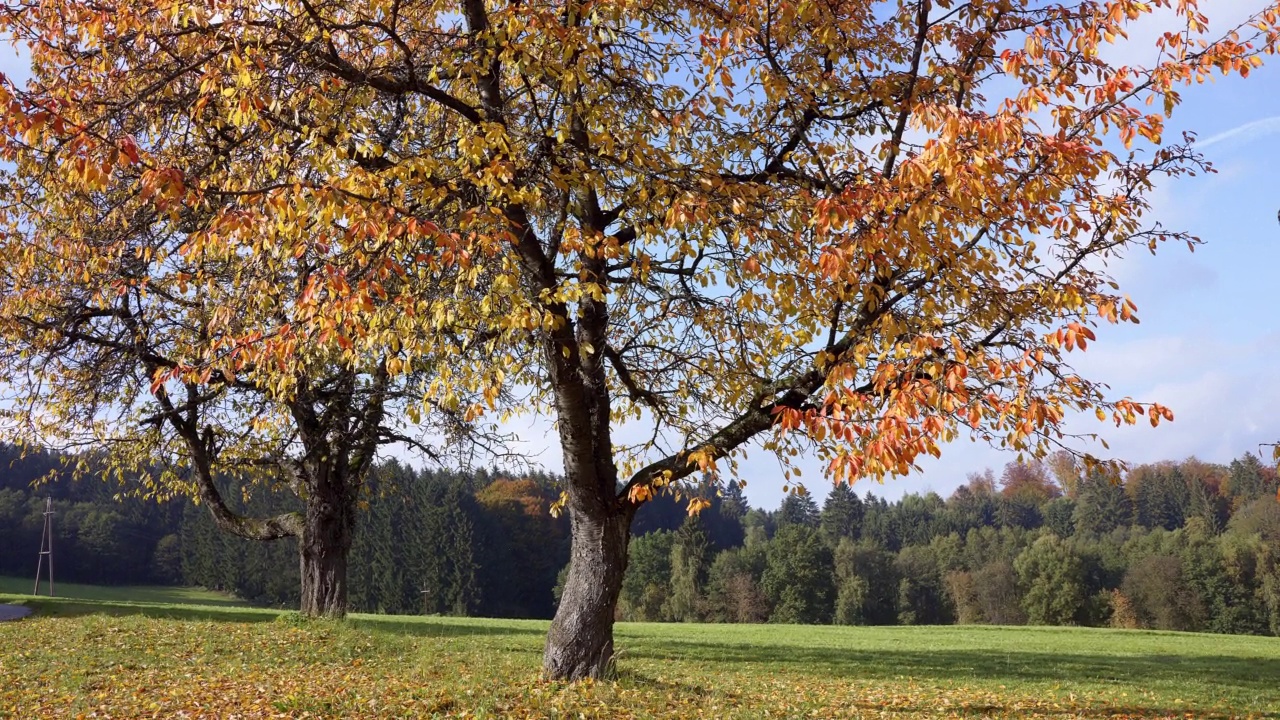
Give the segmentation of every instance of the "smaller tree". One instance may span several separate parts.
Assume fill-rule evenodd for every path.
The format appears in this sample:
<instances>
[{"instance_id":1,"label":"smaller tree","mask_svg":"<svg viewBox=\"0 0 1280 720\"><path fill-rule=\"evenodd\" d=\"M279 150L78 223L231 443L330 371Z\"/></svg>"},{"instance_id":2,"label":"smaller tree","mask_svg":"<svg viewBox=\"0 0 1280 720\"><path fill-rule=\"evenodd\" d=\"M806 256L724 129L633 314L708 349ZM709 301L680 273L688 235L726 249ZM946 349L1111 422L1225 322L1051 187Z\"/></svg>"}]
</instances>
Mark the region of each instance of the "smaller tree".
<instances>
[{"instance_id":1,"label":"smaller tree","mask_svg":"<svg viewBox=\"0 0 1280 720\"><path fill-rule=\"evenodd\" d=\"M832 552L823 542L819 531L807 525L789 522L780 526L774 538L770 540L766 555L766 565L761 582L762 588L773 606L770 622L801 624L819 624L830 622L834 600Z\"/></svg>"},{"instance_id":2,"label":"smaller tree","mask_svg":"<svg viewBox=\"0 0 1280 720\"><path fill-rule=\"evenodd\" d=\"M787 494L776 514L775 522L779 528L786 525L799 525L814 528L818 527L820 523L820 511L812 495L805 491L798 489L794 492Z\"/></svg>"},{"instance_id":3,"label":"smaller tree","mask_svg":"<svg viewBox=\"0 0 1280 720\"><path fill-rule=\"evenodd\" d=\"M1132 511L1131 502L1118 478L1104 473L1092 473L1081 481L1074 514L1075 524L1077 532L1094 535L1102 535L1126 526L1132 521Z\"/></svg>"},{"instance_id":4,"label":"smaller tree","mask_svg":"<svg viewBox=\"0 0 1280 720\"><path fill-rule=\"evenodd\" d=\"M973 573L973 583L975 600L980 609L984 622L997 625L1021 625L1027 623L1027 615L1022 606L1022 598L1018 586L1018 577L1013 564L1007 560L999 559L985 564Z\"/></svg>"},{"instance_id":5,"label":"smaller tree","mask_svg":"<svg viewBox=\"0 0 1280 720\"><path fill-rule=\"evenodd\" d=\"M1174 555L1158 554L1141 558L1130 567L1124 578L1121 590L1126 597L1130 599L1134 613L1142 626L1164 630L1194 630L1199 628L1205 617L1205 607L1202 599L1189 582L1183 571L1182 561Z\"/></svg>"},{"instance_id":6,"label":"smaller tree","mask_svg":"<svg viewBox=\"0 0 1280 720\"><path fill-rule=\"evenodd\" d=\"M927 625L946 624L952 622L955 613L944 583L945 570L940 564L934 548L929 546L913 546L902 549L895 561L895 568L898 579L898 619L904 625Z\"/></svg>"},{"instance_id":7,"label":"smaller tree","mask_svg":"<svg viewBox=\"0 0 1280 720\"><path fill-rule=\"evenodd\" d=\"M1085 606L1087 598L1083 565L1068 543L1052 534L1045 534L1040 537L1018 557L1014 564L1023 593L1023 605L1030 623L1044 625L1059 625L1072 624Z\"/></svg>"},{"instance_id":8,"label":"smaller tree","mask_svg":"<svg viewBox=\"0 0 1280 720\"><path fill-rule=\"evenodd\" d=\"M676 533L671 549L669 594L661 612L666 620L681 622L694 622L702 619L705 609L704 592L712 553L711 546L699 515L689 515Z\"/></svg>"},{"instance_id":9,"label":"smaller tree","mask_svg":"<svg viewBox=\"0 0 1280 720\"><path fill-rule=\"evenodd\" d=\"M879 547L867 542L856 542L844 537L837 546L834 558L837 595L834 620L838 624L878 625L894 624L897 620L896 597L897 584L892 554Z\"/></svg>"},{"instance_id":10,"label":"smaller tree","mask_svg":"<svg viewBox=\"0 0 1280 720\"><path fill-rule=\"evenodd\" d=\"M844 539L857 540L860 535L864 509L862 501L847 483L835 483L826 499L821 513L820 526L827 543L834 548Z\"/></svg>"},{"instance_id":11,"label":"smaller tree","mask_svg":"<svg viewBox=\"0 0 1280 720\"><path fill-rule=\"evenodd\" d=\"M708 607L709 619L726 622L751 623L760 623L769 620L770 610L769 601L760 586L760 579L764 571L766 560L764 544L754 544L750 547L731 549L717 554L708 573Z\"/></svg>"},{"instance_id":12,"label":"smaller tree","mask_svg":"<svg viewBox=\"0 0 1280 720\"><path fill-rule=\"evenodd\" d=\"M657 621L662 619L662 609L668 600L671 575L671 557L676 534L670 531L660 530L637 537L631 542L631 555L624 578L619 604L621 614L626 620L643 621Z\"/></svg>"}]
</instances>

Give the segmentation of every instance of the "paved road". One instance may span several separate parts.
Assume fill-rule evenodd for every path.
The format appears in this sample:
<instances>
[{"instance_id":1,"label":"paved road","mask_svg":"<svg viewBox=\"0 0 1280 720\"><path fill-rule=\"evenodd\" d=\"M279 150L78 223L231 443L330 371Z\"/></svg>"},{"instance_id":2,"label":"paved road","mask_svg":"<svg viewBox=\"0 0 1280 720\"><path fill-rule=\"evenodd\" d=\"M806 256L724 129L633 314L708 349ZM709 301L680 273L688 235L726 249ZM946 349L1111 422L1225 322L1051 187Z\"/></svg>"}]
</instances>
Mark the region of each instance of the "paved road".
<instances>
[{"instance_id":1,"label":"paved road","mask_svg":"<svg viewBox=\"0 0 1280 720\"><path fill-rule=\"evenodd\" d=\"M27 616L31 614L31 609L25 606L0 604L0 621L16 620Z\"/></svg>"}]
</instances>

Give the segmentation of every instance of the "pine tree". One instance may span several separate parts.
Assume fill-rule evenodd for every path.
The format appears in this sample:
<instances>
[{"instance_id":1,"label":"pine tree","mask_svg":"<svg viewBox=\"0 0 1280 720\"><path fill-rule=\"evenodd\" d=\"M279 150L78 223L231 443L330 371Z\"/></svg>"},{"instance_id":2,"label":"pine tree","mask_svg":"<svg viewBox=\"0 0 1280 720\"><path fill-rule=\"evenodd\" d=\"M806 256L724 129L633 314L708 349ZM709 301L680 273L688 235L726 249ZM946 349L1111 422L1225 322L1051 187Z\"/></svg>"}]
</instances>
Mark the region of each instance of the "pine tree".
<instances>
[{"instance_id":1,"label":"pine tree","mask_svg":"<svg viewBox=\"0 0 1280 720\"><path fill-rule=\"evenodd\" d=\"M689 622L700 620L703 614L704 594L708 571L712 560L710 543L703 524L697 515L689 516L675 535L670 557L670 594L663 608L663 615L667 620Z\"/></svg>"},{"instance_id":2,"label":"pine tree","mask_svg":"<svg viewBox=\"0 0 1280 720\"><path fill-rule=\"evenodd\" d=\"M820 523L826 542L833 548L837 547L842 539L856 540L860 537L864 508L862 502L847 483L835 483L828 495L822 510Z\"/></svg>"}]
</instances>

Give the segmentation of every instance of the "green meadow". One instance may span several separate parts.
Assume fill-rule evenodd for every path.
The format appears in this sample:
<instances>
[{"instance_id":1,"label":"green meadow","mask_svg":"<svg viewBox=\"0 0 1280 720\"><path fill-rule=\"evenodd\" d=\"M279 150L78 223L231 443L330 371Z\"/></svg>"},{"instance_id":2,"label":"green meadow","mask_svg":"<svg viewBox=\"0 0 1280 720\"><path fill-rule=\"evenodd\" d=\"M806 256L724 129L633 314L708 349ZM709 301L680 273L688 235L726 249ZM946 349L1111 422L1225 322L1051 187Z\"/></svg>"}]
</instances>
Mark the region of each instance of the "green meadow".
<instances>
[{"instance_id":1,"label":"green meadow","mask_svg":"<svg viewBox=\"0 0 1280 720\"><path fill-rule=\"evenodd\" d=\"M766 625L618 624L616 679L570 685L541 680L538 669L545 622L434 617L354 615L344 622L307 621L292 613L235 606L224 596L168 588L94 589L74 597L40 598L15 594L0 595L0 601L28 604L36 613L25 620L0 624L0 717L399 718L867 718L1048 717L1177 718L1280 717L1280 638L1069 628L956 626L938 627L833 627Z\"/></svg>"}]
</instances>

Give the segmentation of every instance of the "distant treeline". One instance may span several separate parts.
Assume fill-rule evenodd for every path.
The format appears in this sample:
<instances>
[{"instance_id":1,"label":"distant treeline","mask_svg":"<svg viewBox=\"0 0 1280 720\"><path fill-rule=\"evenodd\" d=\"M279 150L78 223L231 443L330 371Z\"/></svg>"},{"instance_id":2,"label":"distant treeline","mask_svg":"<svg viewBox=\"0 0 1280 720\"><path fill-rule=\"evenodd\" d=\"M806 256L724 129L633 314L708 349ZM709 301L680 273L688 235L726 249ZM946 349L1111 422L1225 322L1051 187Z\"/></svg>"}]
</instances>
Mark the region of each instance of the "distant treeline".
<instances>
[{"instance_id":1,"label":"distant treeline","mask_svg":"<svg viewBox=\"0 0 1280 720\"><path fill-rule=\"evenodd\" d=\"M646 504L638 517L618 615L627 620L868 624L1022 623L1097 625L1280 635L1280 487L1274 470L1249 454L1225 467L1192 460L1135 467L1121 479L1083 473L1066 456L973 476L946 500L933 492L892 502L842 486L831 489L821 508L810 494L790 494L774 512L750 508L737 485L701 487L712 506L689 518L683 504L666 495ZM381 465L369 481L349 567L352 610L547 618L554 612L556 586L568 557L568 522L549 513L559 492L552 476L512 477L500 472L449 473L416 471L393 462ZM161 504L112 497L116 489L103 482L58 480L33 491L29 482L60 465L56 458L0 448L0 574L32 575L45 495L54 497L57 574L62 580L113 584L182 583L226 590L258 603L287 606L297 603L298 567L295 542L257 543L219 533L202 509L183 501ZM267 494L258 494L240 508L252 512L279 511L289 506Z\"/></svg>"}]
</instances>

